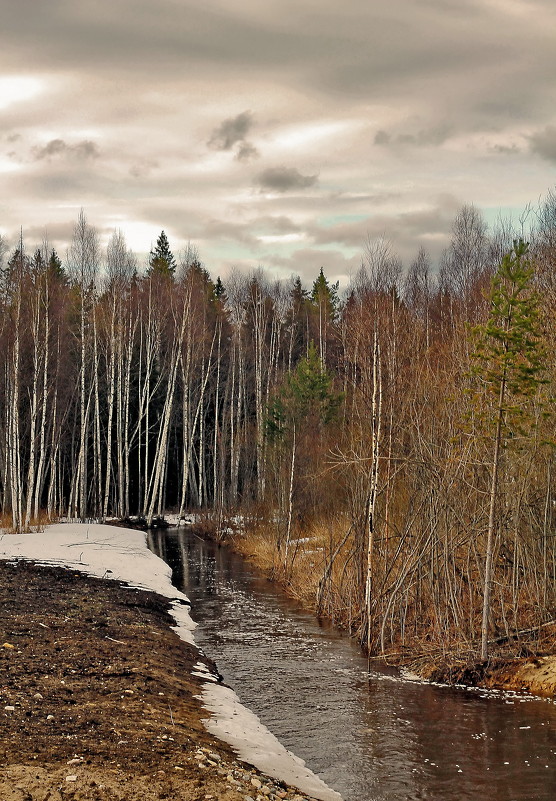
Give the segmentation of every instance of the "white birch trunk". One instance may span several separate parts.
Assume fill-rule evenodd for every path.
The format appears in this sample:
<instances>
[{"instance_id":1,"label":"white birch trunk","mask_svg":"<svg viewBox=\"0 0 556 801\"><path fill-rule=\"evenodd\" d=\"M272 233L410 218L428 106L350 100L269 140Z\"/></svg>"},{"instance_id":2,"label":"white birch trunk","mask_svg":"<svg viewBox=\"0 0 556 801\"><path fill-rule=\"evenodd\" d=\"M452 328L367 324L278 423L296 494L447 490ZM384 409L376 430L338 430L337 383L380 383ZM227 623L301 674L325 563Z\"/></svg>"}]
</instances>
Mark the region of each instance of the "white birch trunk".
<instances>
[{"instance_id":1,"label":"white birch trunk","mask_svg":"<svg viewBox=\"0 0 556 801\"><path fill-rule=\"evenodd\" d=\"M366 639L367 653L370 654L372 637L371 625L372 603L372 578L374 547L375 523L375 510L378 487L379 467L379 454L381 426L382 387L380 361L380 351L377 334L375 330L373 353L373 386L371 431L372 435L371 454L371 466L369 478L369 486L367 502L367 563L365 593L365 602L367 637Z\"/></svg>"},{"instance_id":2,"label":"white birch trunk","mask_svg":"<svg viewBox=\"0 0 556 801\"><path fill-rule=\"evenodd\" d=\"M108 367L108 388L107 403L108 407L106 456L105 467L105 474L104 497L102 511L102 515L103 519L107 518L111 483L112 443L113 412L114 408L115 386L115 376L116 340L115 331L116 299L114 294L112 301L112 307L110 329L110 337L109 352L107 353Z\"/></svg>"},{"instance_id":3,"label":"white birch trunk","mask_svg":"<svg viewBox=\"0 0 556 801\"><path fill-rule=\"evenodd\" d=\"M36 433L38 414L39 374L41 358L39 351L40 323L40 280L36 275L36 284L35 307L33 311L32 329L33 351L33 372L31 393L30 416L29 458L26 493L25 527L28 528L30 524L35 485L36 467Z\"/></svg>"},{"instance_id":4,"label":"white birch trunk","mask_svg":"<svg viewBox=\"0 0 556 801\"><path fill-rule=\"evenodd\" d=\"M50 328L50 297L49 288L48 269L45 269L45 276L44 330L44 347L43 370L42 399L41 418L39 440L39 457L36 480L34 500L34 518L38 519L40 509L40 505L44 484L44 472L46 464L46 440L47 418L48 392L49 352Z\"/></svg>"}]
</instances>

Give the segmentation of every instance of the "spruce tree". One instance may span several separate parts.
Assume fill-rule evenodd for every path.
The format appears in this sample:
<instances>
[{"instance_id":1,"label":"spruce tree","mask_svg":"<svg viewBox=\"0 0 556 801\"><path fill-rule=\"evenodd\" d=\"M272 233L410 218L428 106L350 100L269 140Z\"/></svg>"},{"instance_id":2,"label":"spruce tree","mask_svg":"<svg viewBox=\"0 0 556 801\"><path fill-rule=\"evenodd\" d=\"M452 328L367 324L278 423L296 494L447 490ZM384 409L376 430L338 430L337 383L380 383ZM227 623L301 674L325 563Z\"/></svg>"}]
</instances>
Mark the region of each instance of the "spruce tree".
<instances>
[{"instance_id":1,"label":"spruce tree","mask_svg":"<svg viewBox=\"0 0 556 801\"><path fill-rule=\"evenodd\" d=\"M489 415L492 434L492 454L490 495L484 582L481 639L481 660L488 659L488 635L493 568L494 535L497 521L497 508L501 455L507 439L519 430L523 433L527 420L523 401L533 396L543 381L544 353L540 343L539 306L538 298L531 288L534 270L527 256L529 245L522 240L516 240L512 250L506 254L493 278L489 295L490 311L488 321L474 329L478 346L474 355L476 364L474 371L487 386L493 401Z\"/></svg>"},{"instance_id":2,"label":"spruce tree","mask_svg":"<svg viewBox=\"0 0 556 801\"><path fill-rule=\"evenodd\" d=\"M218 276L214 287L214 293L215 297L219 299L225 297L225 289L222 281L220 276Z\"/></svg>"},{"instance_id":3,"label":"spruce tree","mask_svg":"<svg viewBox=\"0 0 556 801\"><path fill-rule=\"evenodd\" d=\"M175 257L170 249L168 239L163 229L157 240L155 248L150 253L148 275L158 274L172 277L175 273L176 265Z\"/></svg>"}]
</instances>

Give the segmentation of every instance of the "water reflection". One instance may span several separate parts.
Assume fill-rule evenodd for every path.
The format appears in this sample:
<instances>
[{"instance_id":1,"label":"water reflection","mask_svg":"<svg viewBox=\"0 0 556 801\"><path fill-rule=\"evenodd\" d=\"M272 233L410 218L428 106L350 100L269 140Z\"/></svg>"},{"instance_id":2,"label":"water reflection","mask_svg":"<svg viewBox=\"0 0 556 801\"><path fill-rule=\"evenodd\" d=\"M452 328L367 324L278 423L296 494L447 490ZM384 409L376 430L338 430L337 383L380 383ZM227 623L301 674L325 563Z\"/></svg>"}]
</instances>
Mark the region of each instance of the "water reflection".
<instances>
[{"instance_id":1,"label":"water reflection","mask_svg":"<svg viewBox=\"0 0 556 801\"><path fill-rule=\"evenodd\" d=\"M194 639L215 660L226 681L287 747L306 760L309 766L348 801L398 801L402 799L518 801L552 801L556 793L556 707L546 702L406 682L388 668L367 674L367 662L355 644L299 609L236 555L187 533L173 531L154 534L150 547L172 566L174 583L191 597L194 618L199 624Z\"/></svg>"}]
</instances>

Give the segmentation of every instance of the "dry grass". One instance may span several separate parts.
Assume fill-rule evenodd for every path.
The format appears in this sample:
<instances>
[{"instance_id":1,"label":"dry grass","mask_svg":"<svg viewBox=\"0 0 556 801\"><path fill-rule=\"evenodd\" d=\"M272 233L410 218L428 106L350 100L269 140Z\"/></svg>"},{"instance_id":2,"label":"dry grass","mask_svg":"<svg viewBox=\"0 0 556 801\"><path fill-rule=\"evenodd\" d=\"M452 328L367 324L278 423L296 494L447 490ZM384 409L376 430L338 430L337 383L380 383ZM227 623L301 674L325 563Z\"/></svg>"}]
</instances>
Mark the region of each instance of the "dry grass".
<instances>
[{"instance_id":1,"label":"dry grass","mask_svg":"<svg viewBox=\"0 0 556 801\"><path fill-rule=\"evenodd\" d=\"M21 533L40 532L44 531L45 527L55 521L49 517L45 510L40 510L38 517L32 517L28 526L22 526L19 532L14 527L11 513L4 513L0 515L0 530L10 534Z\"/></svg>"},{"instance_id":2,"label":"dry grass","mask_svg":"<svg viewBox=\"0 0 556 801\"><path fill-rule=\"evenodd\" d=\"M319 588L330 557L344 538L347 524L340 516L311 522L303 531L292 537L286 553L285 542L279 542L275 525L263 520L248 520L241 535L232 536L233 547L254 564L272 580L281 585L289 595L297 600L307 609L317 612ZM347 628L350 617L347 598L351 594L348 590L345 567L349 549L345 546L339 550L325 586L323 595L324 599L320 612L339 626Z\"/></svg>"}]
</instances>

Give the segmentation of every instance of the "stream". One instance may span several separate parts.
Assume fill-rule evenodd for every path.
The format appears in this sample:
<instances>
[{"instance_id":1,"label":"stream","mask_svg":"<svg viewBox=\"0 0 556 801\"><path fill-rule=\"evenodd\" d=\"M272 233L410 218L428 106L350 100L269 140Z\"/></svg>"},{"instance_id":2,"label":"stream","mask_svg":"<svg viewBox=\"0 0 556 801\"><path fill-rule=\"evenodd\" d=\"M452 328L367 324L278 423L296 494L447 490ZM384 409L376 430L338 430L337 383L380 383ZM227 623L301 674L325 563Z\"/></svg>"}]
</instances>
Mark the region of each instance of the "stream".
<instances>
[{"instance_id":1,"label":"stream","mask_svg":"<svg viewBox=\"0 0 556 801\"><path fill-rule=\"evenodd\" d=\"M173 583L190 597L196 623L195 642L216 664L225 681L287 748L306 761L307 765L347 801L464 801L552 801L556 796L556 704L521 695L432 685L403 679L397 670L375 665L367 673L367 661L358 647L346 637L302 610L234 552L201 539L184 529L153 533L149 541L151 549L173 568Z\"/></svg>"}]
</instances>

